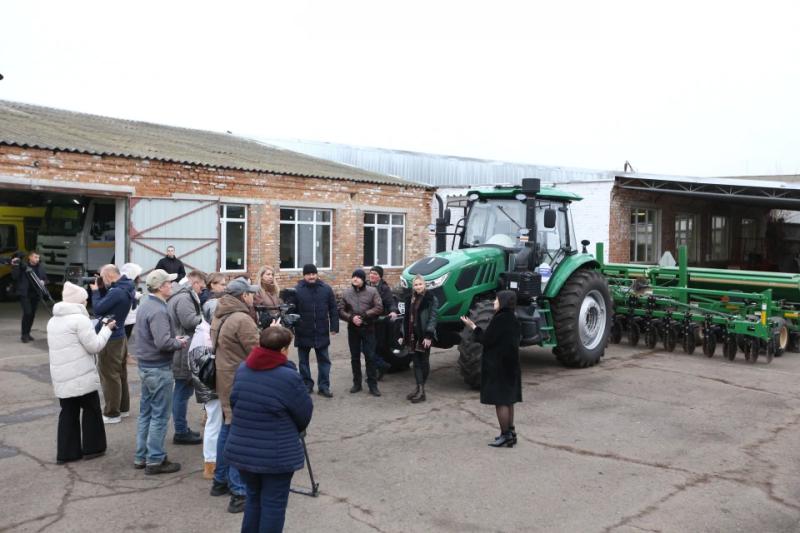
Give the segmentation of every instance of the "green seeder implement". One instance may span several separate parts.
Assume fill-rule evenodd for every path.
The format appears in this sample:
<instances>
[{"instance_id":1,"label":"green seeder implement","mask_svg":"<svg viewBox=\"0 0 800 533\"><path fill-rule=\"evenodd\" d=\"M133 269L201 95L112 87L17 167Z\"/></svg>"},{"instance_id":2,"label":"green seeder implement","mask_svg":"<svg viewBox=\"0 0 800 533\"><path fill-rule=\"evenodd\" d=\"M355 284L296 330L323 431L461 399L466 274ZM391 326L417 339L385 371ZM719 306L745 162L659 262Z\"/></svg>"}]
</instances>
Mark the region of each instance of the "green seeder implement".
<instances>
[{"instance_id":1,"label":"green seeder implement","mask_svg":"<svg viewBox=\"0 0 800 533\"><path fill-rule=\"evenodd\" d=\"M746 360L753 363L764 353L767 363L787 350L798 351L798 311L800 307L800 274L730 270L688 267L685 248L681 247L678 253L678 265L673 267L646 265L601 263L600 269L608 281L614 305L614 317L609 342L620 343L624 333L631 345L636 345L642 338L648 348L655 348L661 341L665 350L672 351L679 342L686 353L692 354L700 344L706 357L713 357L718 343L722 348L723 356L732 361L740 349ZM596 257L602 262L603 244L598 243Z\"/></svg>"}]
</instances>

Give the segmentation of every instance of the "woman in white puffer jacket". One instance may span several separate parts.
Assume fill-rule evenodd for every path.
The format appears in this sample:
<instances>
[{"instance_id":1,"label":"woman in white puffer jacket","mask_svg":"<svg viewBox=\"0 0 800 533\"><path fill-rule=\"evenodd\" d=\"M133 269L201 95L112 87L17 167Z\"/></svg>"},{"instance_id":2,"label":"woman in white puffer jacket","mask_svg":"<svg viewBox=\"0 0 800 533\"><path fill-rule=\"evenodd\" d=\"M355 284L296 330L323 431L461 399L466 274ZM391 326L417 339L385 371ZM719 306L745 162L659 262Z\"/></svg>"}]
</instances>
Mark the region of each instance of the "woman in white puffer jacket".
<instances>
[{"instance_id":1,"label":"woman in white puffer jacket","mask_svg":"<svg viewBox=\"0 0 800 533\"><path fill-rule=\"evenodd\" d=\"M106 438L98 391L100 382L94 357L106 344L115 326L113 321L103 326L97 334L86 310L87 290L66 281L62 294L62 301L54 305L52 317L47 324L48 341L51 377L54 389L61 406L59 417L57 443L57 463L62 464L83 458L89 459L103 455L106 449Z\"/></svg>"}]
</instances>

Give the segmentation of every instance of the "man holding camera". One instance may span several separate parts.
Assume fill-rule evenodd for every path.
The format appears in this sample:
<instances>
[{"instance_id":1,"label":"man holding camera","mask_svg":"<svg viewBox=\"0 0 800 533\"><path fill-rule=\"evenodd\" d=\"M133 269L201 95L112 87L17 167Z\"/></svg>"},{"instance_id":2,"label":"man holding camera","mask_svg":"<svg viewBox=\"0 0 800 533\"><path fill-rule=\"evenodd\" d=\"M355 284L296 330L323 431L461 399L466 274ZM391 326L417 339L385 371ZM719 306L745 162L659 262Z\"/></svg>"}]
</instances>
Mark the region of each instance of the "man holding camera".
<instances>
[{"instance_id":1,"label":"man holding camera","mask_svg":"<svg viewBox=\"0 0 800 533\"><path fill-rule=\"evenodd\" d=\"M174 380L174 389L172 410L175 433L173 439L173 444L186 445L202 444L202 438L200 434L191 430L188 425L187 418L188 401L194 390L191 371L188 362L188 346L175 351L172 368ZM198 270L193 270L188 274L186 283L175 293L170 297L167 303L170 316L177 334L193 337L196 328L202 321L202 314L199 296L205 286L205 274Z\"/></svg>"},{"instance_id":2,"label":"man holding camera","mask_svg":"<svg viewBox=\"0 0 800 533\"><path fill-rule=\"evenodd\" d=\"M353 284L344 291L339 312L339 317L348 323L348 342L351 355L351 362L353 377L353 386L349 393L356 393L362 390L361 353L364 352L368 387L370 394L377 397L381 395L377 385L377 370L375 360L375 341L374 320L383 313L383 306L380 296L375 288L366 285L366 273L361 269L356 269L353 273L351 283Z\"/></svg>"},{"instance_id":3,"label":"man holding camera","mask_svg":"<svg viewBox=\"0 0 800 533\"><path fill-rule=\"evenodd\" d=\"M127 350L127 340L124 329L119 327L113 330L111 337L104 348L98 353L97 364L105 403L102 421L107 424L115 424L121 422L121 418L129 415L130 403L126 364ZM135 297L135 288L133 281L122 275L116 265L108 264L100 268L100 276L90 285L93 314L97 317L110 317L118 324L124 324ZM97 331L102 326L98 325Z\"/></svg>"},{"instance_id":4,"label":"man holding camera","mask_svg":"<svg viewBox=\"0 0 800 533\"><path fill-rule=\"evenodd\" d=\"M174 352L189 345L189 337L176 337L168 314L167 301L172 292L172 283L177 276L156 268L146 276L146 284L149 294L143 298L138 307L136 323L134 327L135 345L141 383L141 394L134 468L145 469L145 474L151 475L178 472L182 466L178 463L172 463L167 460L164 444L171 409L173 389L173 376L171 368Z\"/></svg>"},{"instance_id":5,"label":"man holding camera","mask_svg":"<svg viewBox=\"0 0 800 533\"><path fill-rule=\"evenodd\" d=\"M26 343L34 340L30 333L35 317L39 302L42 298L42 292L47 290L46 285L48 281L38 253L31 251L25 259L16 256L11 260L12 270L11 274L17 289L17 293L22 308L21 341Z\"/></svg>"}]
</instances>

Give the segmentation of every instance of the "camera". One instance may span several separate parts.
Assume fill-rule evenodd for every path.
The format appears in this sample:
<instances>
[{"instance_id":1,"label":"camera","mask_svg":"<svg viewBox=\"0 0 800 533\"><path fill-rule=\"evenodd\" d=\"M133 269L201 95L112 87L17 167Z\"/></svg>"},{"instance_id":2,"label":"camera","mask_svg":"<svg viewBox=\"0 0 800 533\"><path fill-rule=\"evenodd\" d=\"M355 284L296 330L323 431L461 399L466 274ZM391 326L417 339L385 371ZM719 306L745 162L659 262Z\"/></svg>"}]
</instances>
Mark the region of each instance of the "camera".
<instances>
[{"instance_id":1,"label":"camera","mask_svg":"<svg viewBox=\"0 0 800 533\"><path fill-rule=\"evenodd\" d=\"M106 325L110 322L115 320L115 317L112 315L107 315L100 318L100 322L104 325Z\"/></svg>"},{"instance_id":2,"label":"camera","mask_svg":"<svg viewBox=\"0 0 800 533\"><path fill-rule=\"evenodd\" d=\"M281 304L278 306L255 306L257 317L257 321L259 329L264 329L270 326L273 320L280 318L282 326L292 329L301 316L293 312L295 307L294 304Z\"/></svg>"}]
</instances>

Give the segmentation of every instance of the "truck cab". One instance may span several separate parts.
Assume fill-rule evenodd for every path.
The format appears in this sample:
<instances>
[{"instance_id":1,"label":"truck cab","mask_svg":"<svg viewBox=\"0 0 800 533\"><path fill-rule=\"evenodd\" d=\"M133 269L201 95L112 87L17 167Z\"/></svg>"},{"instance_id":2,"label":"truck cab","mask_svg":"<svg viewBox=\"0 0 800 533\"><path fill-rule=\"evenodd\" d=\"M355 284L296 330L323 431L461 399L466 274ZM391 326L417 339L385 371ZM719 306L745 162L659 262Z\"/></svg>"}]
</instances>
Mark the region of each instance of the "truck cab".
<instances>
[{"instance_id":1,"label":"truck cab","mask_svg":"<svg viewBox=\"0 0 800 533\"><path fill-rule=\"evenodd\" d=\"M115 203L113 199L103 199L79 197L63 197L48 200L43 223L37 239L37 247L42 256L46 272L50 280L56 283L67 281L78 283L81 277L93 275L104 265L113 262L115 250Z\"/></svg>"},{"instance_id":2,"label":"truck cab","mask_svg":"<svg viewBox=\"0 0 800 533\"><path fill-rule=\"evenodd\" d=\"M9 300L16 297L16 289L11 276L11 266L7 262L15 252L27 252L33 250L36 244L36 236L46 210L40 207L22 207L0 206L0 300Z\"/></svg>"}]
</instances>

